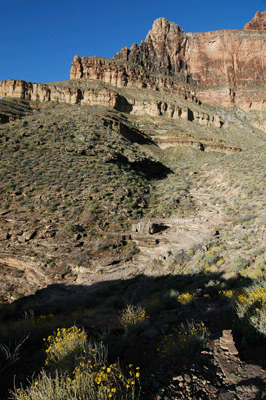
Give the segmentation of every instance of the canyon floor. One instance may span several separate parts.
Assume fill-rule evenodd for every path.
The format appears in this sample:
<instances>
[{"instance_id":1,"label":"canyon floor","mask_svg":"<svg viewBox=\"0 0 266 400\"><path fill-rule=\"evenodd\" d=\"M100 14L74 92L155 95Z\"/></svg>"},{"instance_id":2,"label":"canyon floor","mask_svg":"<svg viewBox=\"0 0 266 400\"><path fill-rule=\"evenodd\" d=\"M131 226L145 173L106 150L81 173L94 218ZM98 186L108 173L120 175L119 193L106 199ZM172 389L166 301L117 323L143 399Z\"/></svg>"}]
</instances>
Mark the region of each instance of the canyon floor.
<instances>
[{"instance_id":1,"label":"canyon floor","mask_svg":"<svg viewBox=\"0 0 266 400\"><path fill-rule=\"evenodd\" d=\"M8 390L24 385L44 367L45 352L41 341L59 327L79 326L84 328L91 340L103 341L108 346L110 361L119 358L123 365L132 364L141 368L141 399L266 399L266 350L263 311L256 326L251 324L250 314L240 315L236 293L250 293L260 289L265 290L266 274L266 242L265 179L266 133L257 127L263 126L263 114L258 112L248 114L238 108L202 106L208 115L218 115L222 123L221 128L183 119L176 120L161 116L131 114L101 106L83 106L64 104L37 104L9 99L0 104L1 109L20 109L22 119L0 125L1 161L0 259L1 329L1 399L8 399ZM175 337L182 324L204 324L208 333L204 346L184 351L173 349L162 354L163 343L171 334ZM126 334L119 320L120 312L129 304L142 306L149 317L146 324L137 330ZM120 89L124 96L134 96L142 101L142 89ZM199 106L180 99L183 107L189 106L195 112ZM164 100L170 102L171 95L163 94Z\"/></svg>"}]
</instances>

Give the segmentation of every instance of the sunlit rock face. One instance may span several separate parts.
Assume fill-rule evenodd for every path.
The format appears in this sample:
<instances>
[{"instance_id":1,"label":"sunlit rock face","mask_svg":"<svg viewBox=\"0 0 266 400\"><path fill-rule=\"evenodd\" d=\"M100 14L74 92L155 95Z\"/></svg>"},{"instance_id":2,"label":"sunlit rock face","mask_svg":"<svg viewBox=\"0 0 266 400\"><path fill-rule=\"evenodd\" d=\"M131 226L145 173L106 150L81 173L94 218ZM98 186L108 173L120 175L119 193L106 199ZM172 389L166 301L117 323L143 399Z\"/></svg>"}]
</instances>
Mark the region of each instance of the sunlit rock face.
<instances>
[{"instance_id":1,"label":"sunlit rock face","mask_svg":"<svg viewBox=\"0 0 266 400\"><path fill-rule=\"evenodd\" d=\"M253 108L264 108L263 95L249 90L256 87L265 88L265 76L266 48L265 42L266 36L265 27L266 12L257 13L252 20L246 24L243 30L225 30L202 33L185 33L179 26L172 22L168 22L165 18L160 18L155 21L145 40L138 45L134 44L129 48L125 47L110 60L106 60L95 57L88 58L75 56L70 73L71 78L81 78L98 79L119 87L134 86L155 88L160 87L159 80L154 80L154 74L159 72L166 77L172 77L177 76L181 82L189 84L196 89L198 98L203 102L228 106L236 104L246 109ZM165 79L162 86L174 89L170 79ZM245 87L245 91L239 89Z\"/></svg>"},{"instance_id":2,"label":"sunlit rock face","mask_svg":"<svg viewBox=\"0 0 266 400\"><path fill-rule=\"evenodd\" d=\"M257 12L252 20L245 25L243 30L224 30L201 33L185 33L178 25L163 18L155 20L151 29L144 40L139 45L135 43L129 48L125 47L111 59L96 57L83 57L75 56L71 66L70 75L71 80L90 80L99 81L117 88L133 88L148 89L170 93L196 103L205 103L228 106L237 105L246 110L266 110L265 98L266 58L266 11L261 13ZM35 101L52 101L65 102L73 104L101 104L113 107L120 103L119 96L116 92L108 88L97 90L73 87L59 87L55 84L38 84L16 80L0 81L0 94L2 98L9 97L15 97Z\"/></svg>"}]
</instances>

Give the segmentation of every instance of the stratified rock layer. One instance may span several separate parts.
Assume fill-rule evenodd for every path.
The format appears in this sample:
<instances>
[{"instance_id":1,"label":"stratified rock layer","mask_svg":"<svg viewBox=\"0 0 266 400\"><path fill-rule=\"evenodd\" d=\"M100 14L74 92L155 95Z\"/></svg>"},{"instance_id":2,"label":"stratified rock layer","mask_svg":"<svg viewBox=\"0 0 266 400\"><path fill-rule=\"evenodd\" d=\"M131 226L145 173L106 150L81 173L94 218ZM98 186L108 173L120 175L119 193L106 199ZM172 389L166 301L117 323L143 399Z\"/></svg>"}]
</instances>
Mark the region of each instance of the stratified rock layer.
<instances>
[{"instance_id":1,"label":"stratified rock layer","mask_svg":"<svg viewBox=\"0 0 266 400\"><path fill-rule=\"evenodd\" d=\"M265 45L266 34L264 30L265 12L257 13L253 20L245 26L245 30L225 30L202 33L191 33L185 34L179 26L162 18L157 19L154 23L145 40L138 45L134 43L130 49L126 47L114 56L112 60L104 60L94 57L90 58L75 56L70 73L70 78L83 78L98 79L119 87L134 86L154 88L158 90L165 88L175 91L178 85L175 86L173 77L177 77L183 82L191 85L198 90L197 95L201 101L216 104L231 105L236 104L246 109L250 108L250 99L246 99L250 89L258 87L265 87L266 43ZM255 102L260 109L263 96L255 94ZM238 88L245 88L245 93L238 92ZM155 76L157 72L161 72L161 77ZM179 87L184 89L180 82Z\"/></svg>"},{"instance_id":2,"label":"stratified rock layer","mask_svg":"<svg viewBox=\"0 0 266 400\"><path fill-rule=\"evenodd\" d=\"M82 90L78 88L73 88L50 84L40 83L34 83L18 80L9 79L9 80L0 82L0 93L2 98L13 97L33 101L45 102L49 101L62 102L73 104L81 103L82 104L94 105L96 104L105 106L115 108L118 100L119 95L116 91L110 90L104 88L100 90L91 88Z\"/></svg>"},{"instance_id":3,"label":"stratified rock layer","mask_svg":"<svg viewBox=\"0 0 266 400\"><path fill-rule=\"evenodd\" d=\"M237 105L246 110L266 110L265 100L266 56L266 11L261 13L257 12L252 20L246 24L243 30L224 30L201 33L185 33L178 25L163 18L156 19L145 40L138 45L134 43L129 50L126 46L111 59L107 59L94 56L89 58L76 55L71 66L70 76L71 80L94 80L119 88L133 88L148 89L170 94L198 104L205 102L211 104L228 106ZM84 87L81 89L70 86L61 88L52 84L38 84L20 81L9 80L0 82L0 94L2 98L9 97L16 97L30 100L67 102L73 104L99 104L115 108L121 100L116 91L108 88L94 89Z\"/></svg>"},{"instance_id":4,"label":"stratified rock layer","mask_svg":"<svg viewBox=\"0 0 266 400\"><path fill-rule=\"evenodd\" d=\"M159 90L163 92L168 92L170 91L183 98L196 103L200 103L195 94L195 90L181 82L177 81L172 76L153 74L157 70L152 65L152 63L147 61L147 65L145 65L148 69L144 68L140 60L140 64L129 62L130 60L125 55L125 59L119 59L119 54L112 59L106 59L94 56L89 58L76 55L72 63L70 74L70 79L85 79L100 80L100 81L120 88L129 87L135 87L147 89ZM123 55L127 50L123 49L121 53Z\"/></svg>"},{"instance_id":5,"label":"stratified rock layer","mask_svg":"<svg viewBox=\"0 0 266 400\"><path fill-rule=\"evenodd\" d=\"M85 88L76 81L77 87L68 87L63 85L36 83L27 82L20 80L14 80L0 81L0 93L3 98L16 98L29 101L38 102L47 102L51 101L59 103L65 103L85 105L100 105L131 114L138 115L163 116L173 119L182 119L195 122L201 125L212 126L218 128L223 124L219 115L213 115L209 114L205 111L200 112L181 105L177 105L174 100L173 103L165 102L155 98L146 99L130 97L125 97L113 88L112 90L102 85L98 87L92 87L90 82L88 81ZM183 98L188 99L184 95Z\"/></svg>"}]
</instances>

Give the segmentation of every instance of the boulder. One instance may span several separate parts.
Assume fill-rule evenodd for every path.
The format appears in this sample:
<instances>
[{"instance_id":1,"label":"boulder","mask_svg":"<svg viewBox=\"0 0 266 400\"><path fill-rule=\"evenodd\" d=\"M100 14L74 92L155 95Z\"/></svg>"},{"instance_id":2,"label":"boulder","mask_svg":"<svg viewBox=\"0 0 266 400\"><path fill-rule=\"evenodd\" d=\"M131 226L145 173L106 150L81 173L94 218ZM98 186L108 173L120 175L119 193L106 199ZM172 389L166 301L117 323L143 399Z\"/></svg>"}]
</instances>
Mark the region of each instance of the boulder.
<instances>
[{"instance_id":1,"label":"boulder","mask_svg":"<svg viewBox=\"0 0 266 400\"><path fill-rule=\"evenodd\" d=\"M132 225L132 232L136 232L144 234L152 234L156 233L160 231L162 227L161 225L150 221L146 221L142 220L142 221Z\"/></svg>"}]
</instances>

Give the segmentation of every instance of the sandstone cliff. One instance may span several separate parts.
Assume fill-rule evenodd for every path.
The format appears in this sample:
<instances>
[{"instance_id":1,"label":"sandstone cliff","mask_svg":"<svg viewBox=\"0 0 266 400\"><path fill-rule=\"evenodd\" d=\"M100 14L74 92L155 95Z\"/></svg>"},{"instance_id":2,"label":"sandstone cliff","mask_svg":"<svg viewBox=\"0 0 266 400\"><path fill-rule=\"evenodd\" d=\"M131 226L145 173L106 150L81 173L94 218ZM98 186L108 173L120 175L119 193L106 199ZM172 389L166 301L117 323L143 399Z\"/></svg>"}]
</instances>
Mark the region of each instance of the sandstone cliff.
<instances>
[{"instance_id":1,"label":"sandstone cliff","mask_svg":"<svg viewBox=\"0 0 266 400\"><path fill-rule=\"evenodd\" d=\"M92 105L97 104L115 108L119 97L118 92L102 88L99 90L93 88L83 89L50 84L26 82L22 80L18 80L8 79L10 80L0 82L0 94L2 98L11 97L40 102L52 101L57 102L64 102L72 104L76 104L78 103Z\"/></svg>"},{"instance_id":2,"label":"sandstone cliff","mask_svg":"<svg viewBox=\"0 0 266 400\"><path fill-rule=\"evenodd\" d=\"M0 82L0 94L2 98L9 97L15 97L37 101L62 101L73 104L100 104L121 110L121 99L114 88L133 88L148 89L164 93L169 93L197 104L204 103L214 104L227 106L236 105L246 110L266 110L265 96L266 60L266 12L257 12L254 18L246 24L243 30L225 30L202 33L185 33L178 25L163 18L156 19L145 40L138 45L134 43L130 48L125 47L111 59L107 59L94 56L90 58L75 56L71 66L70 75L71 80L93 80L112 85L113 89L102 88L98 91L88 87L76 88L50 84L38 84L11 80ZM139 107L130 103L129 110ZM125 101L122 107L126 108Z\"/></svg>"},{"instance_id":3,"label":"sandstone cliff","mask_svg":"<svg viewBox=\"0 0 266 400\"><path fill-rule=\"evenodd\" d=\"M159 90L163 92L172 92L181 97L196 103L200 103L193 88L175 79L175 77L155 74L156 70L149 61L144 67L144 63L141 60L139 64L130 60L127 56L118 60L119 54L112 59L106 59L94 56L89 58L76 55L72 63L70 74L70 79L88 79L99 80L102 82L107 83L120 88L127 87L135 87L149 89ZM128 53L128 49L123 49L121 54ZM147 52L147 58L149 57Z\"/></svg>"},{"instance_id":4,"label":"sandstone cliff","mask_svg":"<svg viewBox=\"0 0 266 400\"><path fill-rule=\"evenodd\" d=\"M201 101L219 104L229 105L235 103L241 105L245 100L242 96L238 96L237 88L245 87L247 92L249 88L259 87L265 87L266 37L264 30L266 16L265 13L257 13L254 19L246 25L244 30L226 30L202 33L191 33L185 34L177 25L162 18L155 21L145 40L139 46L133 45L126 53L125 48L113 58L136 63L140 62L147 68L178 76L198 89L197 94ZM209 86L213 88L210 92L205 93ZM218 88L218 94L215 93Z\"/></svg>"},{"instance_id":5,"label":"sandstone cliff","mask_svg":"<svg viewBox=\"0 0 266 400\"><path fill-rule=\"evenodd\" d=\"M185 33L178 25L163 18L156 19L145 40L138 44L133 44L130 49L126 47L114 56L112 60L104 60L94 57L90 58L75 56L70 73L70 78L82 78L99 79L119 87L131 86L148 87L160 90L167 88L173 91L179 90L185 92L185 86L189 98L195 99L194 89L199 99L203 102L222 104L226 106L236 104L246 109L250 108L250 99L246 100L246 95L256 87L265 87L266 35L264 28L266 16L265 12L257 13L252 21L245 25L244 30L225 30L202 33ZM253 90L252 94L256 104L260 109L263 100ZM245 94L237 90L245 87ZM161 78L152 74L161 72ZM174 80L176 76L180 80L177 85ZM190 84L186 88L185 84Z\"/></svg>"},{"instance_id":6,"label":"sandstone cliff","mask_svg":"<svg viewBox=\"0 0 266 400\"><path fill-rule=\"evenodd\" d=\"M262 12L256 12L256 13L253 19L244 26L244 30L252 30L266 31L266 11Z\"/></svg>"},{"instance_id":7,"label":"sandstone cliff","mask_svg":"<svg viewBox=\"0 0 266 400\"><path fill-rule=\"evenodd\" d=\"M201 112L191 109L181 104L177 105L175 100L172 103L163 101L159 98L142 97L137 98L130 96L122 95L117 91L100 85L97 87L90 82L86 82L86 88L77 81L76 86L68 87L66 81L59 84L42 84L10 79L10 80L0 82L0 95L4 98L16 98L36 102L51 102L87 105L100 105L131 114L136 115L164 116L172 119L183 119L195 122L201 125L212 126L220 128L222 124L220 117L217 115L211 115L204 110Z\"/></svg>"}]
</instances>

